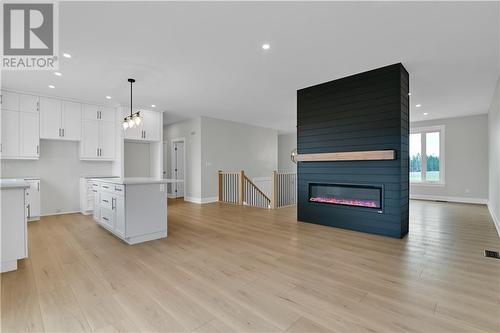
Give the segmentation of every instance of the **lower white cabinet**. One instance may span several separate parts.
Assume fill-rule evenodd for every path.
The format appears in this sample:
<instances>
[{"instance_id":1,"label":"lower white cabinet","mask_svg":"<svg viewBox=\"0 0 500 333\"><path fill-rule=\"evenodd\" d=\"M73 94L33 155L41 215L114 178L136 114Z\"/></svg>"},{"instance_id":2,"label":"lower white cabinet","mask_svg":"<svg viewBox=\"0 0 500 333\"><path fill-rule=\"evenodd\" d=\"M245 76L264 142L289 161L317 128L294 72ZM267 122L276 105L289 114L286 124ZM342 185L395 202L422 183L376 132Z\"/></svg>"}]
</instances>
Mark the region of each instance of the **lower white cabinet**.
<instances>
[{"instance_id":1,"label":"lower white cabinet","mask_svg":"<svg viewBox=\"0 0 500 333\"><path fill-rule=\"evenodd\" d=\"M41 207L40 202L40 179L24 179L30 185L26 190L26 216L28 221L40 220Z\"/></svg>"},{"instance_id":2,"label":"lower white cabinet","mask_svg":"<svg viewBox=\"0 0 500 333\"><path fill-rule=\"evenodd\" d=\"M135 244L151 240L163 238L167 237L167 200L166 183L162 180L156 180L152 183L137 183L134 179L134 183L124 183L124 179L108 179L92 179L98 186L95 203L94 212L94 219L98 224L129 244Z\"/></svg>"}]
</instances>

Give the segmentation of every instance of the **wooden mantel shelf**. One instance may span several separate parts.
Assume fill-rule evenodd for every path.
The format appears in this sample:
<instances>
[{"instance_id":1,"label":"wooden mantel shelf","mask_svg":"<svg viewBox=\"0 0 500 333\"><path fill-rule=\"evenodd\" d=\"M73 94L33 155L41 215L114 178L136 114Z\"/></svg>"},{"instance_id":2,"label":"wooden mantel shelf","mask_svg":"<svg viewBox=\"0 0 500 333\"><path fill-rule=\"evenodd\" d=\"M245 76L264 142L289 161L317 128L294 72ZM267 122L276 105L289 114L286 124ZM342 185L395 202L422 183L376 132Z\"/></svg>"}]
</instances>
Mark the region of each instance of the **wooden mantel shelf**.
<instances>
[{"instance_id":1,"label":"wooden mantel shelf","mask_svg":"<svg viewBox=\"0 0 500 333\"><path fill-rule=\"evenodd\" d=\"M358 151L344 152L322 153L300 154L296 155L295 160L298 162L329 161L352 161L385 160L396 160L396 150L378 150L376 151Z\"/></svg>"}]
</instances>

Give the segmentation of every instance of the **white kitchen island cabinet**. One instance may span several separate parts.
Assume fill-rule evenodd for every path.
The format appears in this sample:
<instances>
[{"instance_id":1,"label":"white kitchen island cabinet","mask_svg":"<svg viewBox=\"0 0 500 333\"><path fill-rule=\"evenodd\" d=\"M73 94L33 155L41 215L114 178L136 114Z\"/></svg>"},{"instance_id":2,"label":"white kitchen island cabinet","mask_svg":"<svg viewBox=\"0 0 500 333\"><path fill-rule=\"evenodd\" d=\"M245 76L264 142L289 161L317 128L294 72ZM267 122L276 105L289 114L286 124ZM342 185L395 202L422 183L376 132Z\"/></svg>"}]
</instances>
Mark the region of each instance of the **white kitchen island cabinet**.
<instances>
[{"instance_id":1,"label":"white kitchen island cabinet","mask_svg":"<svg viewBox=\"0 0 500 333\"><path fill-rule=\"evenodd\" d=\"M12 271L17 269L17 260L28 257L27 234L27 220L25 212L26 202L25 191L30 185L22 179L0 179L1 199L1 219L0 230L1 252L0 272Z\"/></svg>"},{"instance_id":2,"label":"white kitchen island cabinet","mask_svg":"<svg viewBox=\"0 0 500 333\"><path fill-rule=\"evenodd\" d=\"M168 232L167 221L167 193L166 184L176 180L145 178L108 178L106 179L92 179L92 184L95 184L95 197L94 218L97 223L130 245L167 237Z\"/></svg>"}]
</instances>

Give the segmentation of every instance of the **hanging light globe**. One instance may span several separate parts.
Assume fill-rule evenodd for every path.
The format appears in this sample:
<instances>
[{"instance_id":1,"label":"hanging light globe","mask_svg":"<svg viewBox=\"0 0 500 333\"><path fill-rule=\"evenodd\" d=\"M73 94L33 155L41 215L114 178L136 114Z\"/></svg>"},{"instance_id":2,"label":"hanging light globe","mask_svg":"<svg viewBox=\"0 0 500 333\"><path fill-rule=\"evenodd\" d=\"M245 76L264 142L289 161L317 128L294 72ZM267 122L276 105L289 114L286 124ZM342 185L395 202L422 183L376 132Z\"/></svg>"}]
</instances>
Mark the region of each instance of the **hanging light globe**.
<instances>
[{"instance_id":1,"label":"hanging light globe","mask_svg":"<svg viewBox=\"0 0 500 333\"><path fill-rule=\"evenodd\" d=\"M128 122L125 120L124 120L122 125L124 130L126 130L129 126Z\"/></svg>"},{"instance_id":2,"label":"hanging light globe","mask_svg":"<svg viewBox=\"0 0 500 333\"><path fill-rule=\"evenodd\" d=\"M137 114L134 114L133 118L134 124L138 126L142 121L142 117L141 117L139 112L135 113Z\"/></svg>"},{"instance_id":3,"label":"hanging light globe","mask_svg":"<svg viewBox=\"0 0 500 333\"><path fill-rule=\"evenodd\" d=\"M129 117L128 120L128 124L129 128L131 128L135 127L135 123L131 117Z\"/></svg>"}]
</instances>

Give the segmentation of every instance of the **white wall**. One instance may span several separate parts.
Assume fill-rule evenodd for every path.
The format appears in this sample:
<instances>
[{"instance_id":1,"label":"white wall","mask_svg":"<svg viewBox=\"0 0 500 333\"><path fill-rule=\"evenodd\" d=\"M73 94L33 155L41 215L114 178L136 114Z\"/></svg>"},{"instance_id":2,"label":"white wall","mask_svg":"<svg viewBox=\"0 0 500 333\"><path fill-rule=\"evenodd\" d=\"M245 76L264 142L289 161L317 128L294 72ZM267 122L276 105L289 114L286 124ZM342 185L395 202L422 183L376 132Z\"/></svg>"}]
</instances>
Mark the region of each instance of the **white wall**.
<instances>
[{"instance_id":1,"label":"white wall","mask_svg":"<svg viewBox=\"0 0 500 333\"><path fill-rule=\"evenodd\" d=\"M500 235L500 77L499 77L496 88L494 97L490 106L488 115L489 133L489 202L488 206L497 226L497 230Z\"/></svg>"},{"instance_id":2,"label":"white wall","mask_svg":"<svg viewBox=\"0 0 500 333\"><path fill-rule=\"evenodd\" d=\"M278 171L283 172L296 172L297 167L296 164L291 161L290 156L292 150L297 148L297 137L296 132L292 134L284 134L278 136Z\"/></svg>"},{"instance_id":3,"label":"white wall","mask_svg":"<svg viewBox=\"0 0 500 333\"><path fill-rule=\"evenodd\" d=\"M410 196L415 198L436 197L436 199L450 200L454 199L466 202L486 203L488 198L488 115L478 115L476 116L460 117L437 120L414 122L410 124L411 128L441 125L445 125L445 186L437 186L412 185L410 189Z\"/></svg>"},{"instance_id":4,"label":"white wall","mask_svg":"<svg viewBox=\"0 0 500 333\"><path fill-rule=\"evenodd\" d=\"M79 146L77 142L58 141L46 140L40 140L40 159L31 161L19 160L1 160L1 178L36 177L41 178L41 215L47 215L65 212L72 212L79 211L79 176L112 176L112 162L101 162L79 161Z\"/></svg>"},{"instance_id":5,"label":"white wall","mask_svg":"<svg viewBox=\"0 0 500 333\"><path fill-rule=\"evenodd\" d=\"M125 177L150 177L150 144L141 142L124 142L124 171Z\"/></svg>"},{"instance_id":6,"label":"white wall","mask_svg":"<svg viewBox=\"0 0 500 333\"><path fill-rule=\"evenodd\" d=\"M247 175L251 178L258 177L269 177L278 166L278 134L277 130L206 117L202 117L201 120L202 147L201 151L202 171L202 199L204 202L209 201L213 201L217 198L218 187L217 174L218 170L229 171L235 171L244 170Z\"/></svg>"},{"instance_id":7,"label":"white wall","mask_svg":"<svg viewBox=\"0 0 500 333\"><path fill-rule=\"evenodd\" d=\"M201 198L201 118L195 118L176 123L169 125L164 128L164 140L166 144L165 150L167 154L167 163L164 169L167 173L167 178L172 178L171 161L171 142L176 139L183 138L185 139L186 168L185 173L185 187L184 185L185 197L188 201L192 198ZM169 194L171 190L169 185Z\"/></svg>"}]
</instances>

